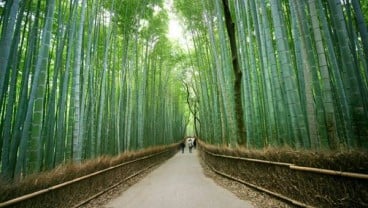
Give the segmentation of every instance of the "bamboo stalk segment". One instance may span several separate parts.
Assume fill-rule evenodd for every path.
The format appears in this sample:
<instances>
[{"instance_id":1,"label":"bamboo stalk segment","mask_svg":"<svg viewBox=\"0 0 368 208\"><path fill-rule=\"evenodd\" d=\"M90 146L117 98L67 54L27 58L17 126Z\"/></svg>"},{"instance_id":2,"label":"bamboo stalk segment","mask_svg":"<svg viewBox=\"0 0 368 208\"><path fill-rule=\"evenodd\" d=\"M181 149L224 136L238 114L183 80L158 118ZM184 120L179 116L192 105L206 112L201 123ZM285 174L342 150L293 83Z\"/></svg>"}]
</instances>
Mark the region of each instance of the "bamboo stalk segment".
<instances>
[{"instance_id":1,"label":"bamboo stalk segment","mask_svg":"<svg viewBox=\"0 0 368 208\"><path fill-rule=\"evenodd\" d=\"M322 174L339 176L355 178L359 179L363 179L367 180L368 178L368 174L355 173L349 172L337 171L333 170L316 168L299 166L293 165L292 165L288 168L295 170L308 172L312 172Z\"/></svg>"}]
</instances>

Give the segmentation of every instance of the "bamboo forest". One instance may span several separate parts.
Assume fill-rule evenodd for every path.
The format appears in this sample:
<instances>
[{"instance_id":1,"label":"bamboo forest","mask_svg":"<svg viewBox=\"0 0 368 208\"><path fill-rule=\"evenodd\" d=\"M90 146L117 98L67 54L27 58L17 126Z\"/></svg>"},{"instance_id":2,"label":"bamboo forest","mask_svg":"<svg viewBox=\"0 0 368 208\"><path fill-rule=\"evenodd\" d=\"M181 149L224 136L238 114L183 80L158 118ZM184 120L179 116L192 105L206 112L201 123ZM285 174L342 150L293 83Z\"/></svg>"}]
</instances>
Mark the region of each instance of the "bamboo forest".
<instances>
[{"instance_id":1,"label":"bamboo forest","mask_svg":"<svg viewBox=\"0 0 368 208\"><path fill-rule=\"evenodd\" d=\"M0 159L1 177L11 179L51 169L69 162L78 163L104 155L117 155L123 152L176 143L191 134L205 143L231 148L240 147L250 149L278 148L282 147L318 151L368 150L368 4L362 0L128 0L0 0ZM169 34L174 32L181 32L174 39Z\"/></svg>"}]
</instances>

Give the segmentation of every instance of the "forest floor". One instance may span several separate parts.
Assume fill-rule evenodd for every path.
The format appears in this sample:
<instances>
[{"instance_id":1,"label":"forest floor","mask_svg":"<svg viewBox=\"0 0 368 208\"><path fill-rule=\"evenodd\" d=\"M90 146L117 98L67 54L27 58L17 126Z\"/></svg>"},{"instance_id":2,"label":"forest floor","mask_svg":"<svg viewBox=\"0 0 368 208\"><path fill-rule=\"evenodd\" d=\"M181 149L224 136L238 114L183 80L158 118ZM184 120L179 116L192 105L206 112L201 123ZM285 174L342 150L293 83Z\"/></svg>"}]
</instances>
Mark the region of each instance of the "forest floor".
<instances>
[{"instance_id":1,"label":"forest floor","mask_svg":"<svg viewBox=\"0 0 368 208\"><path fill-rule=\"evenodd\" d=\"M160 166L151 169L137 177L136 177L85 205L83 207L89 208L100 207L110 208L123 206L126 207L183 207L187 208L194 207L209 207L213 208L220 207L225 207L229 208L234 207L293 207L268 195L254 190L246 186L222 177L214 173L204 164L200 160L196 150L189 154L187 150L184 154L179 153Z\"/></svg>"}]
</instances>

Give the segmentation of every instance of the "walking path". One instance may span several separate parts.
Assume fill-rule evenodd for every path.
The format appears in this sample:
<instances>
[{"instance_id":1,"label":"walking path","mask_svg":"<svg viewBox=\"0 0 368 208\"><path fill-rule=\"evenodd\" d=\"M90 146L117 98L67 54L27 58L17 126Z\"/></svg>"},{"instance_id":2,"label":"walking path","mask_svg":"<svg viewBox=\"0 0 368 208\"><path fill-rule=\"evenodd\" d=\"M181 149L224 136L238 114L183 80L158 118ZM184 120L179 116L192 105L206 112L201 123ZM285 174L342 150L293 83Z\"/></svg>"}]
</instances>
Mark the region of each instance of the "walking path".
<instances>
[{"instance_id":1,"label":"walking path","mask_svg":"<svg viewBox=\"0 0 368 208\"><path fill-rule=\"evenodd\" d=\"M189 154L187 150L184 154L180 152L153 171L138 183L134 185L124 192L117 198L111 201L106 207L111 208L116 208L120 207L129 208L225 208L253 208L250 202L244 201L238 198L232 193L218 185L210 179L206 177L203 173L196 150Z\"/></svg>"}]
</instances>

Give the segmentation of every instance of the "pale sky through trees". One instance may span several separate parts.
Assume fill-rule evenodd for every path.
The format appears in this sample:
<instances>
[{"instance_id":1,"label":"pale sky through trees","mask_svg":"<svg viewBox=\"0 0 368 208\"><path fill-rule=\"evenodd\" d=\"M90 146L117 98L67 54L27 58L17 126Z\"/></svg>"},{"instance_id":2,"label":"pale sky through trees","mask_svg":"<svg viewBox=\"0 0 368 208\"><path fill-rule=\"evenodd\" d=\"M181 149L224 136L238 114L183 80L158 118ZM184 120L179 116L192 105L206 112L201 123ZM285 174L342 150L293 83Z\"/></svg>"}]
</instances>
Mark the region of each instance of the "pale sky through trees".
<instances>
[{"instance_id":1,"label":"pale sky through trees","mask_svg":"<svg viewBox=\"0 0 368 208\"><path fill-rule=\"evenodd\" d=\"M169 19L169 24L168 26L169 30L167 36L169 39L173 41L178 43L182 48L186 48L187 42L183 29L182 23L181 23L179 18L178 17L173 11L173 0L166 0L164 6L168 13Z\"/></svg>"}]
</instances>

